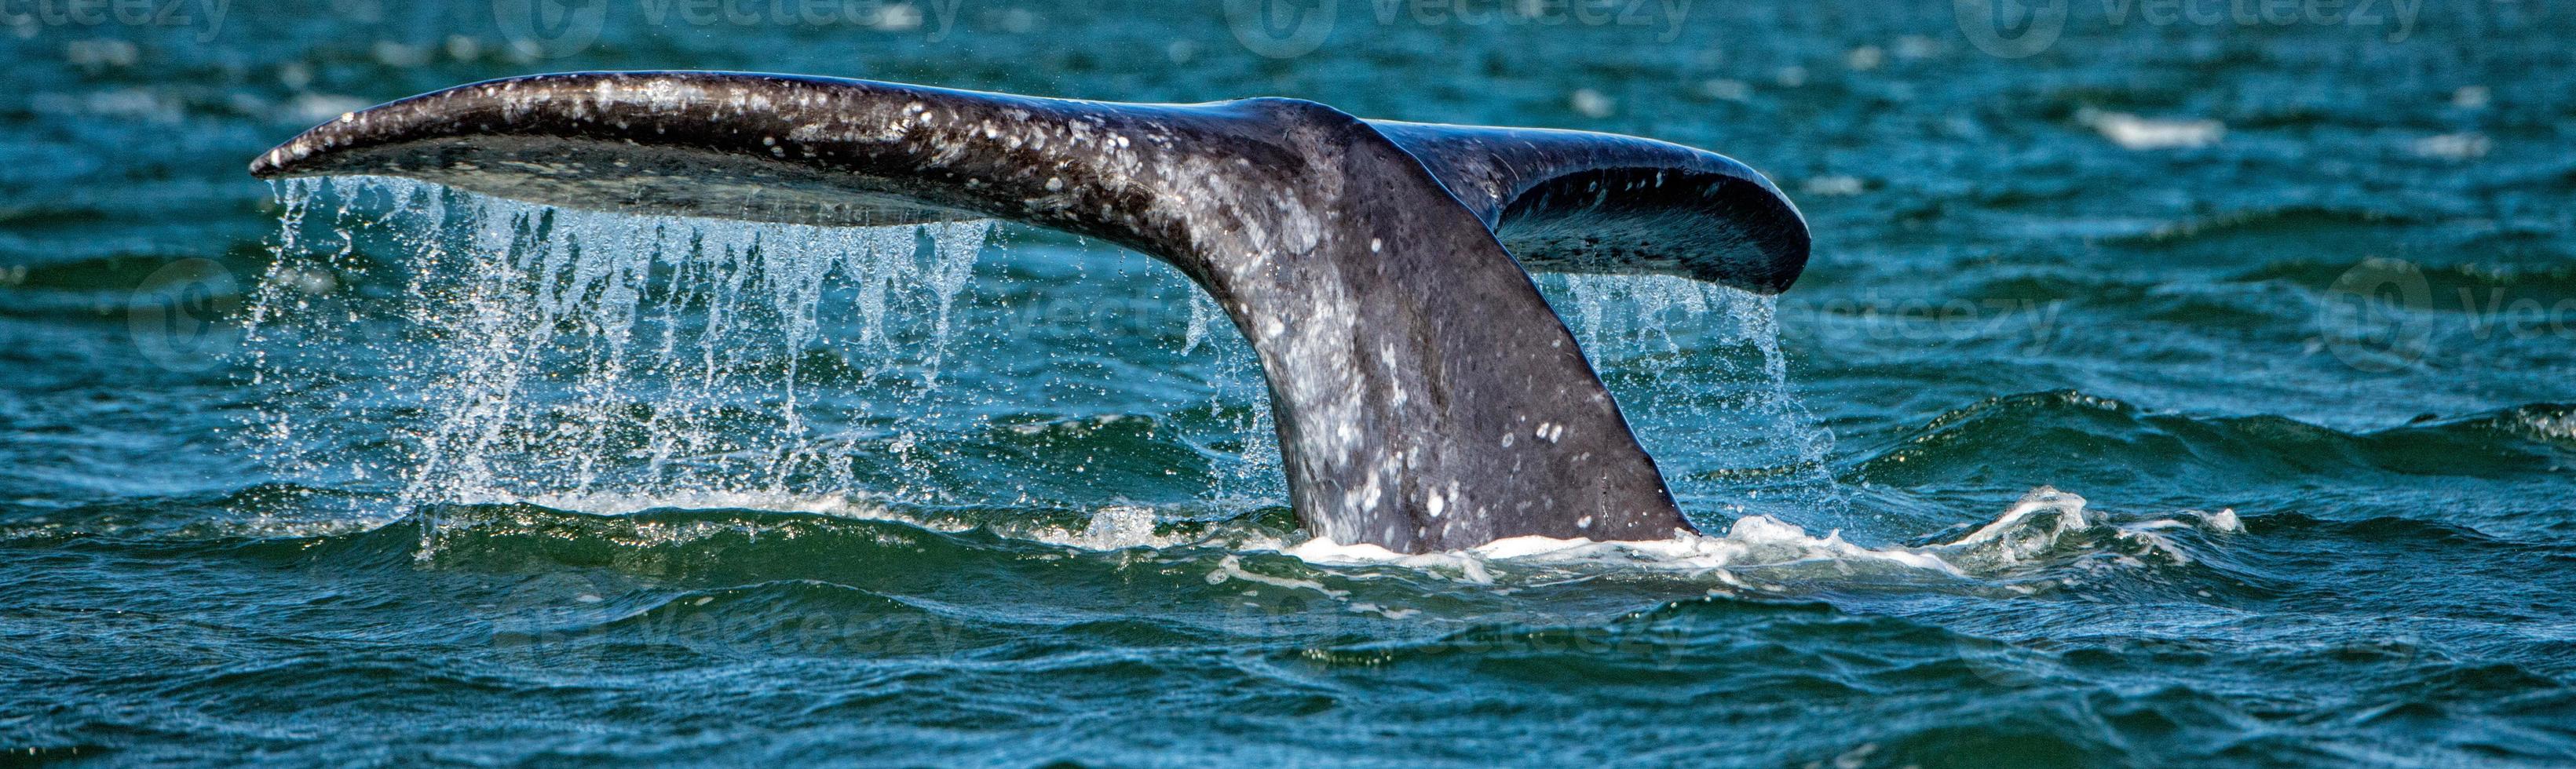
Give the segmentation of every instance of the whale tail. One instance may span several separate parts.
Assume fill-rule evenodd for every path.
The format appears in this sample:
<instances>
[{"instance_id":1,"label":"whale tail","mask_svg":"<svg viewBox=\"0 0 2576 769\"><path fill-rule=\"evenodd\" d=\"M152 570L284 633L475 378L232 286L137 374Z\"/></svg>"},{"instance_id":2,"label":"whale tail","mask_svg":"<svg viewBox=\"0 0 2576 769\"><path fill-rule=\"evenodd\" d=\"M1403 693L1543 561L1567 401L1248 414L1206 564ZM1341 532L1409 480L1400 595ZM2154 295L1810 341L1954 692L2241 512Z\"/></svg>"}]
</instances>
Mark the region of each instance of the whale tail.
<instances>
[{"instance_id":1,"label":"whale tail","mask_svg":"<svg viewBox=\"0 0 2576 769\"><path fill-rule=\"evenodd\" d=\"M1365 121L1312 102L1266 98L1200 105L1134 105L1025 97L849 80L724 72L544 74L461 86L344 115L261 155L250 168L260 178L343 174L398 175L499 196L570 208L823 225L872 225L974 218L1007 219L1115 242L1173 264L1209 294L1252 344L1270 388L1293 508L1313 535L1409 552L1467 547L1510 536L1656 540L1690 528L1576 343L1522 270L1674 274L1767 294L1787 289L1805 265L1809 242L1803 218L1770 182L1732 159L1673 144L1606 134Z\"/></svg>"}]
</instances>

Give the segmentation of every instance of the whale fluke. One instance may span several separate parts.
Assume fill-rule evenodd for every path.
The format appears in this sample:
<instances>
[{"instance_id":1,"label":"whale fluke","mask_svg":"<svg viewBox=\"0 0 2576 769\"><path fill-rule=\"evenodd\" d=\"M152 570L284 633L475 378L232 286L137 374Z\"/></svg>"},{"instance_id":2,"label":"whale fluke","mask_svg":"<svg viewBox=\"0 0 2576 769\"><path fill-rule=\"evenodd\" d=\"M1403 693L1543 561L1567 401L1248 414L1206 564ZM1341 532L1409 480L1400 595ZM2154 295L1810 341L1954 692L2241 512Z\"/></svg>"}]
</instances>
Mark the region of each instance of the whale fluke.
<instances>
[{"instance_id":1,"label":"whale fluke","mask_svg":"<svg viewBox=\"0 0 2576 769\"><path fill-rule=\"evenodd\" d=\"M1787 289L1807 261L1808 232L1796 209L1762 176L1725 157L1664 142L1600 134L1365 121L1311 101L1266 98L1197 105L1119 104L971 92L857 80L710 72L543 74L460 86L344 115L265 153L250 165L254 176L393 175L567 208L823 225L875 225L971 218L1007 219L1115 242L1173 264L1209 294L1253 345L1269 384L1293 507L1312 535L1409 552L1461 548L1522 534L1605 540L1661 539L1690 528L1607 392L1523 269L1675 274L1768 294Z\"/></svg>"}]
</instances>

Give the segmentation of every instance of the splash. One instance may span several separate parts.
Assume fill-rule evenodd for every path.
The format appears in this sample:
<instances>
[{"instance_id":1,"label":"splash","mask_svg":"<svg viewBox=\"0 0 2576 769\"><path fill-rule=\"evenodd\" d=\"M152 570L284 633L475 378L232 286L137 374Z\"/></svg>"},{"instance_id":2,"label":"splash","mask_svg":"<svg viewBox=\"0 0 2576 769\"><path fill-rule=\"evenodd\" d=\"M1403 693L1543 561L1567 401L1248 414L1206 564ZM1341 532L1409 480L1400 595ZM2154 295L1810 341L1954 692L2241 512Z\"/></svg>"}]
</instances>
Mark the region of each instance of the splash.
<instances>
[{"instance_id":1,"label":"splash","mask_svg":"<svg viewBox=\"0 0 2576 769\"><path fill-rule=\"evenodd\" d=\"M923 447L945 402L933 403L963 311L959 305L992 225L982 220L893 227L835 228L580 212L480 196L395 178L347 177L281 182L279 254L252 305L254 372L290 392L257 411L253 436L279 467L393 486L396 515L430 504L592 499L609 494L661 499L901 497L917 502L966 500L940 491L953 462ZM1770 299L1674 277L1566 276L1557 303L1691 509L1718 523L1751 512L1817 524L1844 504L1824 461L1832 440L1791 392ZM1279 504L1277 446L1248 347L1228 335L1215 305L1191 289L1177 353L1210 357L1209 410L1221 424L1198 446L1209 459L1214 503L1241 510ZM815 411L816 388L875 393L873 405Z\"/></svg>"},{"instance_id":2,"label":"splash","mask_svg":"<svg viewBox=\"0 0 2576 769\"><path fill-rule=\"evenodd\" d=\"M1789 382L1787 357L1780 348L1775 299L1722 286L1670 276L1564 275L1554 287L1543 281L1594 367L1622 404L1638 438L1663 466L1668 481L1701 525L1728 520L1719 513L1780 515L1795 520L1842 522L1849 505L1826 463L1834 438L1802 404Z\"/></svg>"},{"instance_id":3,"label":"splash","mask_svg":"<svg viewBox=\"0 0 2576 769\"><path fill-rule=\"evenodd\" d=\"M1213 439L1200 447L1212 458L1210 499L1220 507L1242 510L1281 503L1285 496L1284 470L1265 383L1259 376L1259 365L1250 344L1227 332L1232 325L1216 302L1195 286L1180 287L1188 298L1181 343L1175 354L1185 358L1196 354L1214 361L1208 371L1208 409L1220 422Z\"/></svg>"},{"instance_id":4,"label":"splash","mask_svg":"<svg viewBox=\"0 0 2576 769\"><path fill-rule=\"evenodd\" d=\"M579 212L473 195L398 178L348 177L282 183L278 256L249 311L254 375L288 390L254 419L256 436L285 467L397 482L401 510L433 503L505 502L609 493L669 496L799 492L831 498L858 490L847 456L854 445L895 424L813 420L806 402L815 382L855 377L910 380L914 399L934 390L952 331L951 315L991 227L985 220L863 228L831 228ZM336 276L364 277L382 271L401 275L400 289L384 296L327 290ZM347 450L358 434L393 437L393 452ZM824 338L825 314L855 317L856 331ZM326 237L313 237L324 201L334 203ZM375 430L318 429L353 419Z\"/></svg>"}]
</instances>

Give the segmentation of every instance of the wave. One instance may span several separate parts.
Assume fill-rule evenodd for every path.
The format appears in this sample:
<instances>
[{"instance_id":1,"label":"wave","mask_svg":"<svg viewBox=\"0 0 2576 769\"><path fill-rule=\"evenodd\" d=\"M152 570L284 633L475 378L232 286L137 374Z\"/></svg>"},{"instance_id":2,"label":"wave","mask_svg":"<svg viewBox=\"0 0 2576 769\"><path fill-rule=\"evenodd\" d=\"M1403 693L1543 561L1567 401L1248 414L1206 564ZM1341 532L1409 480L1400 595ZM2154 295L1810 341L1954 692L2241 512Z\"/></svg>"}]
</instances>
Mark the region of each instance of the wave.
<instances>
[{"instance_id":1,"label":"wave","mask_svg":"<svg viewBox=\"0 0 2576 769\"><path fill-rule=\"evenodd\" d=\"M1648 542L1604 542L1521 537L1462 551L1415 555L1300 538L1283 508L1219 518L1182 518L1147 506L1115 505L1086 510L916 506L831 497L721 493L670 495L559 495L511 503L427 505L408 518L388 522L246 511L252 508L335 507L369 502L281 484L177 504L169 500L0 519L0 546L44 548L86 539L102 546L201 551L297 563L328 562L360 568L415 568L513 574L607 574L695 590L804 580L912 595L925 579L955 584L957 590L1011 591L1004 585L1135 584L1134 563L1155 563L1152 579L1172 595L1224 600L1240 591L1290 594L1394 618L1475 590L1553 591L1605 580L1645 591L1644 596L1728 594L1777 599L1849 591L1919 591L2008 596L2056 590L2096 578L2106 569L2192 568L2208 540L2243 531L2229 512L2139 518L2088 512L2083 497L2041 487L1982 526L1924 544L1871 547L1760 515L1738 518L1723 532ZM1598 600L1636 599L1642 594L1614 591ZM234 510L210 520L208 509Z\"/></svg>"},{"instance_id":2,"label":"wave","mask_svg":"<svg viewBox=\"0 0 2576 769\"><path fill-rule=\"evenodd\" d=\"M2071 389L1993 397L1943 414L1882 445L1851 466L1856 481L1905 487L2013 484L2040 477L2054 483L2116 487L2145 486L2185 496L2214 490L2302 484L2319 477L2360 478L2388 475L2507 479L2549 474L2568 464L2576 405L2539 403L2450 418L2430 418L2379 431L2347 432L2275 416L2207 417L2155 412L2118 400Z\"/></svg>"},{"instance_id":3,"label":"wave","mask_svg":"<svg viewBox=\"0 0 2576 769\"><path fill-rule=\"evenodd\" d=\"M1012 713L1047 712L1037 691L1130 692L1181 671L1269 694L1230 713L1302 718L1384 689L1388 675L1439 687L1463 674L1578 681L1616 705L1620 685L1686 678L1725 682L1729 701L1745 707L1821 708L1967 692L1993 717L1922 719L1882 730L1880 753L1914 756L2045 728L2103 728L2097 713L1991 706L2079 690L2128 712L2183 719L2225 702L2184 687L2128 688L2124 672L2250 654L2289 664L2386 673L2375 702L2493 697L2531 690L2546 666L2448 664L2434 642L2392 631L2338 630L2322 644L2310 624L2265 622L2240 605L2290 601L2342 605L2349 585L2272 577L2321 551L2386 568L2399 552L2441 556L2422 581L2528 575L2560 556L2440 523L2204 513L2121 515L2064 492L2039 488L1994 516L1913 546L1866 548L1755 516L1721 534L1653 543L1508 541L1462 553L1407 557L1299 542L1278 520L1164 521L1151 509L1055 510L944 508L761 494L552 499L606 514L532 504L434 505L413 518L354 531L147 536L130 526L36 556L251 562L278 613L393 611L408 632L437 644L435 671L389 690L402 697L489 700L589 691L606 679L727 685L723 673L672 677L670 670L799 670L819 664L873 683L811 706L815 717L983 694ZM356 683L429 664L407 652L370 647L350 654L269 654L218 666L175 666L160 689L208 701L254 696L340 703ZM122 508L116 515L202 518L216 504L264 505L272 515L333 500L312 489L276 486ZM2413 602L2371 607L2350 621L2373 622L2381 611L2456 617L2458 592L2427 590ZM314 637L227 626L204 631L306 648ZM2183 619L2142 634L2114 620L2146 611ZM92 510L53 513L60 528L85 529ZM1435 712L1417 730L1478 714ZM2563 595L2543 578L2534 602ZM1043 676L1043 688L1007 685L1021 676ZM2524 611L2502 596L2486 613ZM131 615L105 621L164 628Z\"/></svg>"},{"instance_id":4,"label":"wave","mask_svg":"<svg viewBox=\"0 0 2576 769\"><path fill-rule=\"evenodd\" d=\"M2285 236L2344 230L2360 226L2399 226L2420 223L2419 217L2397 212L2304 205L2226 212L2164 225L2136 235L2106 238L2103 244L2118 247L2149 247L2191 241L2250 236Z\"/></svg>"},{"instance_id":5,"label":"wave","mask_svg":"<svg viewBox=\"0 0 2576 769\"><path fill-rule=\"evenodd\" d=\"M2131 563L2191 564L2195 559L2167 533L2237 534L2244 526L2231 511L2126 519L2086 511L2085 498L2042 486L1994 519L1956 538L1917 546L1869 547L1846 541L1837 530L1818 535L1768 515L1739 517L1721 534L1683 534L1667 540L1614 542L1520 536L1461 551L1405 555L1374 546L1296 539L1284 515L1211 520L1163 520L1155 509L1119 504L1085 512L990 508L907 508L831 499L727 494L656 498L556 497L546 502L581 505L610 514L584 513L531 504L455 506L433 509L435 531L420 556L429 561L466 563L583 543L566 556L581 564L600 545L629 551L766 548L762 541L810 543L773 545L799 553L828 551L836 561L892 546L914 553L895 560L916 564L924 554L1020 554L1144 550L1201 564L1209 584L1240 580L1340 597L1348 593L1316 579L1352 569L1381 578L1391 566L1424 578L1479 585L1544 583L1571 579L1660 577L1707 581L1714 588L1792 594L1820 584L1840 589L1881 585L1974 585L1981 580L2022 576L2104 553ZM1246 563L1297 564L1286 573L1247 571ZM747 504L755 508L682 510L685 504ZM795 563L797 555L783 552L758 559L766 563ZM831 578L831 571L774 576Z\"/></svg>"},{"instance_id":6,"label":"wave","mask_svg":"<svg viewBox=\"0 0 2576 769\"><path fill-rule=\"evenodd\" d=\"M2493 312L2503 309L2498 300L2513 301L2532 299L2545 306L2576 296L2576 267L2565 263L2562 256L2532 263L2498 263L2476 262L2450 264L2414 265L2428 290L2428 302L2419 309L2464 312ZM2270 263L2235 275L2232 280L2239 283L2284 282L2322 291L2365 268L2365 264L2298 260ZM2387 280L2404 279L2406 273L2383 271Z\"/></svg>"}]
</instances>

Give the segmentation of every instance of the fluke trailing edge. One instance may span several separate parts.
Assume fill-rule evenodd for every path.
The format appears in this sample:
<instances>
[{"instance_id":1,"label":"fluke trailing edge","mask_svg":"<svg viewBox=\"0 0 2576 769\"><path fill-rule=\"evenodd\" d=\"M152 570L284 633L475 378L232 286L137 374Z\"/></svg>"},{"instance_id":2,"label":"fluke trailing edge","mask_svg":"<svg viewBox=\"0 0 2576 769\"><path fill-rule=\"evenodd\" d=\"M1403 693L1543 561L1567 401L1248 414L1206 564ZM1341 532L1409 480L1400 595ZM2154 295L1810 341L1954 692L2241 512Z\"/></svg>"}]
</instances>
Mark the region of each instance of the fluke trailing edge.
<instances>
[{"instance_id":1,"label":"fluke trailing edge","mask_svg":"<svg viewBox=\"0 0 2576 769\"><path fill-rule=\"evenodd\" d=\"M460 86L344 115L262 155L250 167L260 178L348 174L400 176L566 208L826 225L874 225L970 218L1006 219L1112 241L1172 263L1213 297L1254 347L1269 384L1293 508L1313 535L1411 552L1467 547L1510 536L1658 540L1690 527L1570 334L1522 270L1673 274L1768 294L1785 290L1802 271L1810 244L1803 218L1769 181L1727 157L1663 142L1609 134L1366 121L1313 102L1267 98L1198 105L1140 105L1039 98L853 80L713 72L547 74Z\"/></svg>"}]
</instances>

